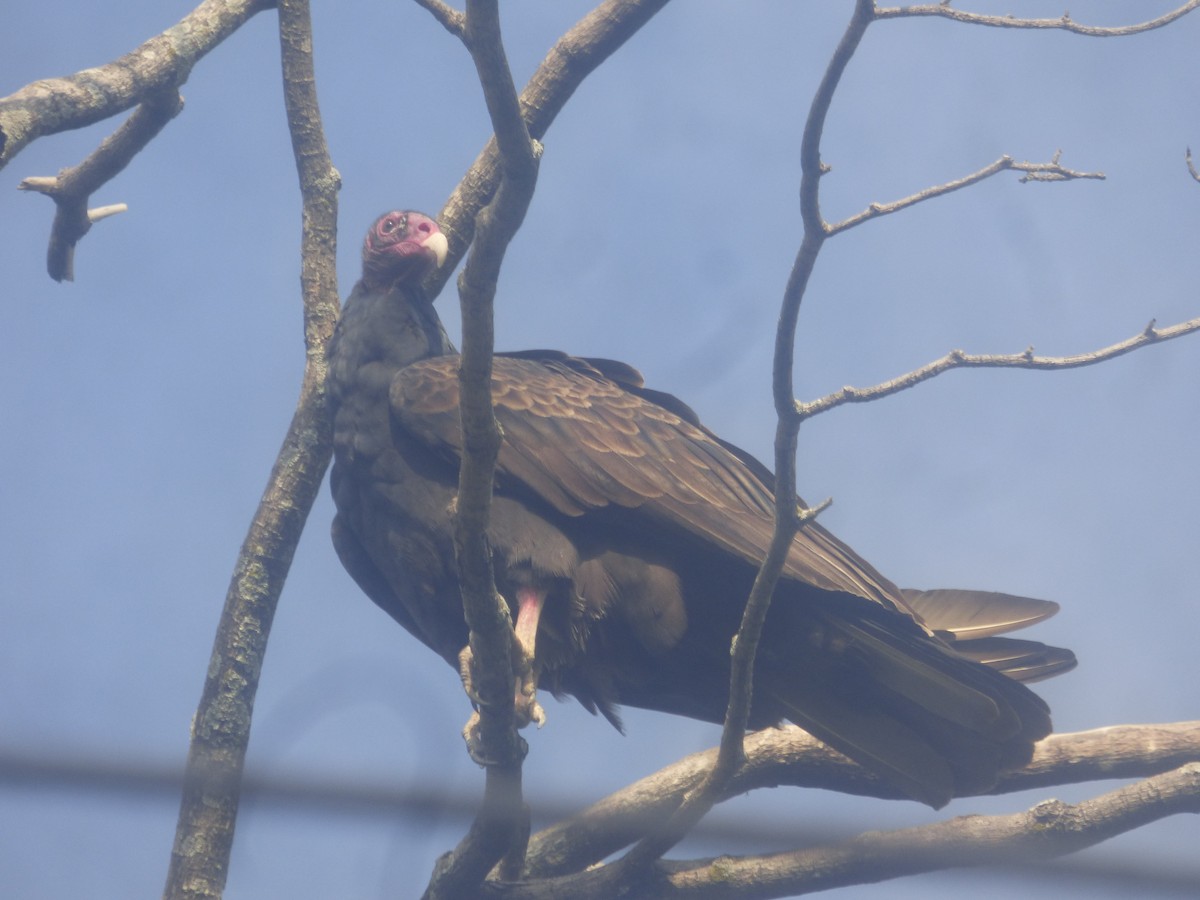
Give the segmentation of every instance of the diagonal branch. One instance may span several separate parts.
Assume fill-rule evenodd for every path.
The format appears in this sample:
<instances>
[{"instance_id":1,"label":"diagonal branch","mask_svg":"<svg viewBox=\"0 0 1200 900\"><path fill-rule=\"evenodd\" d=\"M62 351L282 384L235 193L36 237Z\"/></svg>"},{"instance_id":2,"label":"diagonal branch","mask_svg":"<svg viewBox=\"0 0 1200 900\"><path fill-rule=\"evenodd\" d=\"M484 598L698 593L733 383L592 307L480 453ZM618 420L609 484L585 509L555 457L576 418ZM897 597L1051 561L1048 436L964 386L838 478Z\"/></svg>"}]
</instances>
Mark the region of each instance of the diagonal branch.
<instances>
[{"instance_id":1,"label":"diagonal branch","mask_svg":"<svg viewBox=\"0 0 1200 900\"><path fill-rule=\"evenodd\" d=\"M944 356L917 369L880 384L865 388L847 387L814 401L796 403L796 413L803 420L845 404L869 402L907 389L953 369L964 368L1013 368L1051 370L1075 368L1099 363L1148 346L1200 331L1200 317L1163 328L1157 328L1153 320L1141 333L1125 340L1091 352L1061 357L1036 356L1032 347L1019 354L968 354L960 350L952 350Z\"/></svg>"},{"instance_id":2,"label":"diagonal branch","mask_svg":"<svg viewBox=\"0 0 1200 900\"><path fill-rule=\"evenodd\" d=\"M990 15L961 11L950 6L949 0L940 3L876 9L876 17L880 19L931 16L949 19L961 23L1007 28L1050 30L1060 30L1079 35L1095 37L1116 37L1133 35L1163 27L1200 7L1200 0L1192 0L1157 18L1125 26L1091 26L1075 22L1067 12L1057 19L1022 18L1009 15Z\"/></svg>"},{"instance_id":3,"label":"diagonal branch","mask_svg":"<svg viewBox=\"0 0 1200 900\"><path fill-rule=\"evenodd\" d=\"M273 0L205 0L175 25L120 58L99 67L86 69L69 76L37 80L0 101L0 170L30 142L40 137L90 125L137 105L156 93L183 85L195 64L257 13L274 6Z\"/></svg>"},{"instance_id":4,"label":"diagonal branch","mask_svg":"<svg viewBox=\"0 0 1200 900\"><path fill-rule=\"evenodd\" d=\"M960 179L927 188L913 195L888 203L873 203L865 210L842 221L825 226L827 234L831 236L867 221L897 212L921 202L945 195L977 183L1003 171L1018 171L1026 174L1019 181L1058 181L1080 179L1091 179L1104 180L1105 174L1097 172L1081 172L1067 169L1059 164L1060 151L1055 153L1051 161L1046 163L1019 162L1006 155L987 166Z\"/></svg>"},{"instance_id":5,"label":"diagonal branch","mask_svg":"<svg viewBox=\"0 0 1200 900\"><path fill-rule=\"evenodd\" d=\"M561 37L538 67L519 96L520 107L530 137L541 140L559 113L582 82L667 4L668 0L604 0ZM491 138L448 199L437 218L450 243L449 261L424 283L429 297L436 297L472 241L477 215L495 194L501 178L501 162L496 140Z\"/></svg>"},{"instance_id":6,"label":"diagonal branch","mask_svg":"<svg viewBox=\"0 0 1200 900\"><path fill-rule=\"evenodd\" d=\"M29 177L20 182L19 189L37 191L50 197L56 205L56 213L50 236L47 258L48 273L56 281L74 281L74 246L90 229L94 222L125 209L124 205L88 210L88 203L92 193L123 170L137 153L141 151L183 107L183 100L175 86L146 98L133 114L86 159L77 166L61 171L57 177Z\"/></svg>"},{"instance_id":7,"label":"diagonal branch","mask_svg":"<svg viewBox=\"0 0 1200 900\"><path fill-rule=\"evenodd\" d=\"M312 60L312 29L307 0L280 0L279 21L285 101L303 201L301 282L307 355L299 401L261 501L242 546L229 587L193 728L179 818L164 898L220 898L226 880L256 690L276 605L306 520L320 485L331 454L331 427L325 388L325 351L339 311L335 266L337 195L341 180L329 157L318 108Z\"/></svg>"},{"instance_id":8,"label":"diagonal branch","mask_svg":"<svg viewBox=\"0 0 1200 900\"><path fill-rule=\"evenodd\" d=\"M425 9L451 34L460 39L464 39L466 16L462 13L441 0L414 0L418 5Z\"/></svg>"}]
</instances>

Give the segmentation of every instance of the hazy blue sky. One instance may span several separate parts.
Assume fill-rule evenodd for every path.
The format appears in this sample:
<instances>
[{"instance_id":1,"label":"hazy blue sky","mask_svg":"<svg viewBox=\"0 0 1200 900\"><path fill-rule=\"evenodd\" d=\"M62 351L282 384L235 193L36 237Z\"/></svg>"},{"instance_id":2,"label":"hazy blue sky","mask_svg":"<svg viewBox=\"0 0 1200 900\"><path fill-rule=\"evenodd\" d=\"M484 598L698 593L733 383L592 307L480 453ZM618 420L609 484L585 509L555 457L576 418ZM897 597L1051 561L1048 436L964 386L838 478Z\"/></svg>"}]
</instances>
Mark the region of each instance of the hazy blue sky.
<instances>
[{"instance_id":1,"label":"hazy blue sky","mask_svg":"<svg viewBox=\"0 0 1200 900\"><path fill-rule=\"evenodd\" d=\"M0 175L0 253L6 326L0 459L0 750L16 754L180 766L230 571L293 407L303 360L299 305L299 197L282 107L274 13L263 13L198 65L184 88L186 109L94 202L128 202L130 212L97 225L77 250L75 284L53 284L43 268L52 204L15 186L80 161L117 122L35 142ZM931 20L875 24L849 68L824 134L823 211L832 220L978 169L1004 154L1108 173L1108 181L1021 185L1010 175L848 232L825 247L801 315L796 392L805 398L886 379L959 347L974 352L1079 353L1200 312L1200 189L1183 166L1186 145L1200 146L1199 17L1121 41L974 28ZM1064 611L1035 635L1078 652L1078 670L1041 687L1060 730L1197 718L1200 338L1191 338L1069 373L956 372L885 402L835 411L806 425L799 440L801 493L835 500L822 521L899 584L974 587L1056 599ZM852 4L675 2L584 84L548 134L537 197L506 262L496 299L498 348L550 347L623 359L643 369L651 386L682 395L716 431L769 461L774 424L768 378L777 304L799 239L798 138L811 95ZM458 738L468 710L455 673L376 609L342 570L327 539L332 506L323 488L279 608L259 696L248 767L258 773L341 778L474 795L484 780ZM438 210L491 131L466 52L414 3L374 0L315 8L317 77L332 156L343 178L339 259L343 296L357 279L360 239L375 215L392 207ZM136 897L162 891L178 801L0 784L0 893L14 897ZM410 897L463 830L463 822L325 816L249 803L238 825L228 898ZM548 725L530 738L526 780L531 801L583 804L717 738L712 726L630 710L626 738L572 704L547 703ZM8 2L0 14L0 92L111 60L178 20L191 2ZM785 832L828 826L844 833L942 818L917 806L789 790L737 802L729 815L778 818ZM589 2L507 3L506 44L519 83ZM1092 858L1195 872L1196 821L1177 817L1101 846ZM1063 882L998 883L969 872L854 890L854 897L1063 896ZM1073 801L1111 788L1103 784L952 804L946 814L1023 809L1050 795ZM1172 3L1072 4L1074 18L1107 25L1168 9ZM991 11L1059 16L1062 4L1006 1ZM1126 897L1129 889L1087 883L1076 895ZM448 290L438 306L456 336L456 298Z\"/></svg>"}]
</instances>

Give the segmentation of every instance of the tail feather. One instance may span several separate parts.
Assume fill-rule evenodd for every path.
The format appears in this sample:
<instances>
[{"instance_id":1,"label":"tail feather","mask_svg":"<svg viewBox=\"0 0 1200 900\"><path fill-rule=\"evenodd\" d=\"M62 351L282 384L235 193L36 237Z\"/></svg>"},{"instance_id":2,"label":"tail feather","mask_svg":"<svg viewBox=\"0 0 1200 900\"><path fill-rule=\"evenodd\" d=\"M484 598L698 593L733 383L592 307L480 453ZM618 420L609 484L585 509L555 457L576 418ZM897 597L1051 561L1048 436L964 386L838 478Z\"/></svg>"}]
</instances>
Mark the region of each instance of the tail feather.
<instances>
[{"instance_id":1,"label":"tail feather","mask_svg":"<svg viewBox=\"0 0 1200 900\"><path fill-rule=\"evenodd\" d=\"M756 717L785 717L857 761L915 799L937 808L956 796L987 791L1001 772L1025 765L1032 756L1033 745L1052 731L1047 704L1018 681L1056 674L1075 665L1071 652L1031 642L991 637L1004 628L1019 627L1053 613L1054 605L1001 595L1001 609L989 615L982 592L922 592L954 596L954 602L939 605L923 597L921 619L937 628L933 636L914 621L859 598L839 597L838 606L817 611L807 604L776 600L777 617L767 631L756 677Z\"/></svg>"},{"instance_id":2,"label":"tail feather","mask_svg":"<svg viewBox=\"0 0 1200 900\"><path fill-rule=\"evenodd\" d=\"M1037 642L1006 638L986 638L954 643L952 648L956 654L994 669L1015 680L1026 683L1042 680L1068 671L1077 665L1076 658L1071 651Z\"/></svg>"},{"instance_id":3,"label":"tail feather","mask_svg":"<svg viewBox=\"0 0 1200 900\"><path fill-rule=\"evenodd\" d=\"M1050 617L1059 611L1059 605L1053 602L995 592L949 589L924 590L904 589L901 592L906 603L928 628L940 633L947 633L957 640L970 640L988 637L1027 627Z\"/></svg>"}]
</instances>

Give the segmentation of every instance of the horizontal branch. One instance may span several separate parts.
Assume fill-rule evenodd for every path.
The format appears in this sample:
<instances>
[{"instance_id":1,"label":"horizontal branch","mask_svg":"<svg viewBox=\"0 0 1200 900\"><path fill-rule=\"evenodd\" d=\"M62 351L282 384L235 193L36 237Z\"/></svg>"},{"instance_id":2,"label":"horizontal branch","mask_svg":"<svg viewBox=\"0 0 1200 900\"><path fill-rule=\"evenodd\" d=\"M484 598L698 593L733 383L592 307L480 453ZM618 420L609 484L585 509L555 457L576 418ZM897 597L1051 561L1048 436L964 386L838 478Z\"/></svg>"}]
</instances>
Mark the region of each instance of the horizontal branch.
<instances>
[{"instance_id":1,"label":"horizontal branch","mask_svg":"<svg viewBox=\"0 0 1200 900\"><path fill-rule=\"evenodd\" d=\"M64 77L39 79L0 100L0 170L30 142L40 137L90 125L135 106L154 93L183 84L196 63L255 14L276 5L272 0L205 0L178 23L117 60Z\"/></svg>"},{"instance_id":2,"label":"horizontal branch","mask_svg":"<svg viewBox=\"0 0 1200 900\"><path fill-rule=\"evenodd\" d=\"M865 210L840 222L826 225L825 230L828 235L836 234L875 218L901 211L918 203L951 193L974 184L1005 171L1016 171L1025 173L1020 181L1024 183L1034 181L1062 181L1080 179L1104 180L1106 176L1100 172L1082 172L1068 169L1059 165L1061 151L1057 151L1049 163L1037 163L1018 161L1006 155L987 166L960 179L930 187L908 197L889 203L873 203Z\"/></svg>"},{"instance_id":3,"label":"horizontal branch","mask_svg":"<svg viewBox=\"0 0 1200 900\"><path fill-rule=\"evenodd\" d=\"M1200 7L1200 0L1192 0L1157 18L1125 26L1093 26L1075 22L1068 12L1057 18L1021 18L1010 15L991 15L962 11L952 8L948 0L941 3L876 9L875 16L880 19L928 16L945 18L961 23L1006 28L1058 30L1089 37L1117 37L1133 35L1163 27Z\"/></svg>"},{"instance_id":4,"label":"horizontal branch","mask_svg":"<svg viewBox=\"0 0 1200 900\"><path fill-rule=\"evenodd\" d=\"M869 832L840 844L766 856L659 863L664 878L655 884L653 896L667 898L781 897L851 885L875 883L907 875L956 868L1022 863L1051 859L1072 853L1168 816L1184 813L1200 814L1200 763L1189 763L1175 770L1074 805L1051 799L1017 815L965 816L930 825L887 832Z\"/></svg>"},{"instance_id":5,"label":"horizontal branch","mask_svg":"<svg viewBox=\"0 0 1200 900\"><path fill-rule=\"evenodd\" d=\"M545 829L531 838L527 860L527 877L546 877L580 871L635 841L667 820L684 795L695 788L713 765L717 751L712 749L687 757L603 799L571 819ZM1200 721L1169 724L1115 726L1083 732L1051 735L1036 746L1033 760L1023 769L1003 775L990 793L997 794L1112 778L1140 778L1159 774L1200 758ZM790 726L747 735L744 761L726 788L722 800L756 789L784 785L824 789L884 799L901 799L901 795L870 773L800 729Z\"/></svg>"},{"instance_id":6,"label":"horizontal branch","mask_svg":"<svg viewBox=\"0 0 1200 900\"><path fill-rule=\"evenodd\" d=\"M1031 347L1018 354L968 354L961 350L954 350L922 367L880 384L865 388L847 387L811 402L797 402L796 410L803 420L845 404L869 402L907 389L953 369L968 368L1070 369L1099 363L1147 346L1183 336L1200 330L1200 317L1168 327L1158 329L1153 319L1142 332L1126 340L1091 352L1061 357L1036 356Z\"/></svg>"}]
</instances>

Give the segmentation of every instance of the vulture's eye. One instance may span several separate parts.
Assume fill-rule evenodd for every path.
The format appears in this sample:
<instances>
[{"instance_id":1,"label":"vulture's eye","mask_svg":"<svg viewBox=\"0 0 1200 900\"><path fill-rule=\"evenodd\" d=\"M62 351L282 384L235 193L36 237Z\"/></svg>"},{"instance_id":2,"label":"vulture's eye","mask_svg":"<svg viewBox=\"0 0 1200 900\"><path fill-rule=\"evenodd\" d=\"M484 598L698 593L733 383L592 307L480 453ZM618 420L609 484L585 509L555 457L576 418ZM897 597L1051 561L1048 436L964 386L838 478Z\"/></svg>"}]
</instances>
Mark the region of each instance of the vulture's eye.
<instances>
[{"instance_id":1,"label":"vulture's eye","mask_svg":"<svg viewBox=\"0 0 1200 900\"><path fill-rule=\"evenodd\" d=\"M381 228L382 234L390 234L396 231L400 226L400 221L394 218L388 218L383 221Z\"/></svg>"}]
</instances>

